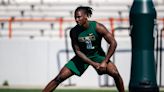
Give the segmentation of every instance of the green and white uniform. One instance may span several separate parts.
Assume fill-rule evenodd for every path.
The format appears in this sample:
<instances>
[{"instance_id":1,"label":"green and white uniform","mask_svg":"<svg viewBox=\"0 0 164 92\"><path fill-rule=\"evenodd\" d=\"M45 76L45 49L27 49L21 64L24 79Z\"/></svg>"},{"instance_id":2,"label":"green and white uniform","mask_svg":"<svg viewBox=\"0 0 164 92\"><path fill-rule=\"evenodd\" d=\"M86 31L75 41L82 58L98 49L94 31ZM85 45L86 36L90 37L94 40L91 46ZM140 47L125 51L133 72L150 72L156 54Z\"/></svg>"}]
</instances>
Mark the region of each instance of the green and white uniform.
<instances>
[{"instance_id":1,"label":"green and white uniform","mask_svg":"<svg viewBox=\"0 0 164 92\"><path fill-rule=\"evenodd\" d=\"M74 35L73 38L71 36L71 39L77 39L76 41L77 41L79 47L81 52L82 52L89 58L95 62L101 63L105 58L105 54L101 47L101 44L102 36L100 36L100 34L96 32L96 22L94 21L89 21L89 27L88 29L84 29L84 28L78 25L77 25L73 28L72 28L70 32L71 32L70 34ZM84 62L81 58L76 55L76 56L73 57L65 66L75 73L76 75L81 76L88 67L90 65Z\"/></svg>"}]
</instances>

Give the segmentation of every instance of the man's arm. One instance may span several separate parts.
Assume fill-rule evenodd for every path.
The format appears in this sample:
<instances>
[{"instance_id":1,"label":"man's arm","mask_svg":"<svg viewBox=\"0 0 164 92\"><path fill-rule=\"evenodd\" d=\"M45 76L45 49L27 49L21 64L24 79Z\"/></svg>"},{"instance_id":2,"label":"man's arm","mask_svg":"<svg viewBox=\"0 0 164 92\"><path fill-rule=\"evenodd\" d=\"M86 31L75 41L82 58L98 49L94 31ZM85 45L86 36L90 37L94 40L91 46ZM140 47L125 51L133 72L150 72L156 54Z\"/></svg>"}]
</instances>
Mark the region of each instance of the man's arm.
<instances>
[{"instance_id":1,"label":"man's arm","mask_svg":"<svg viewBox=\"0 0 164 92\"><path fill-rule=\"evenodd\" d=\"M112 34L107 30L105 26L99 23L97 23L96 26L96 31L101 35L103 36L101 37L105 37L104 38L108 43L109 44L110 44L106 57L104 61L102 61L107 63L115 51L115 50L117 46L116 40L114 38Z\"/></svg>"}]
</instances>

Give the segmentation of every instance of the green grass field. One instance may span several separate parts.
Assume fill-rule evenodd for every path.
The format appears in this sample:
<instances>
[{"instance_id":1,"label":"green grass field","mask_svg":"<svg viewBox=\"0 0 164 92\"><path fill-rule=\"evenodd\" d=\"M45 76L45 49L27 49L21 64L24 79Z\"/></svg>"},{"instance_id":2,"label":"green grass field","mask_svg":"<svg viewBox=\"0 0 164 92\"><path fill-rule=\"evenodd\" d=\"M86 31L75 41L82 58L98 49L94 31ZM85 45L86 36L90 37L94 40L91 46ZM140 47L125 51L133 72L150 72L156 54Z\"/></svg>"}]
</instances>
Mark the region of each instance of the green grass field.
<instances>
[{"instance_id":1,"label":"green grass field","mask_svg":"<svg viewBox=\"0 0 164 92\"><path fill-rule=\"evenodd\" d=\"M54 91L55 92L118 92L115 90L97 90L83 89L67 89L61 90L63 89L59 89ZM41 92L41 90L37 89L0 89L0 92Z\"/></svg>"},{"instance_id":2,"label":"green grass field","mask_svg":"<svg viewBox=\"0 0 164 92\"><path fill-rule=\"evenodd\" d=\"M101 90L87 89L62 89L64 90L60 89L58 89L55 91L53 92L118 92L115 90ZM41 90L37 89L0 89L0 92L41 92ZM164 91L160 91L160 92L164 92ZM127 90L126 92L128 92Z\"/></svg>"}]
</instances>

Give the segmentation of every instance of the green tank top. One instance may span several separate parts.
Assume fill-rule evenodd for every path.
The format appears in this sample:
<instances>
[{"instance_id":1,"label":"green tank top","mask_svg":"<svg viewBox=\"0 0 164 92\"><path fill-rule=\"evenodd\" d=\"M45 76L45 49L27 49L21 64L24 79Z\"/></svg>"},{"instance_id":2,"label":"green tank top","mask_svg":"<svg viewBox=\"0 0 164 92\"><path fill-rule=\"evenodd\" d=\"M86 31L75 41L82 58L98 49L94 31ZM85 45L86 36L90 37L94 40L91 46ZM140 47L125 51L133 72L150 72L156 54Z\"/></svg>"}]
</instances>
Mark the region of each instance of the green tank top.
<instances>
[{"instance_id":1,"label":"green tank top","mask_svg":"<svg viewBox=\"0 0 164 92\"><path fill-rule=\"evenodd\" d=\"M73 32L76 32L76 36L77 42L80 48L80 49L85 55L90 56L94 56L96 54L104 55L104 52L101 47L101 42L102 38L96 31L96 22L94 21L89 21L89 28L87 29L82 28L84 27L80 27L78 24L75 28L75 31Z\"/></svg>"}]
</instances>

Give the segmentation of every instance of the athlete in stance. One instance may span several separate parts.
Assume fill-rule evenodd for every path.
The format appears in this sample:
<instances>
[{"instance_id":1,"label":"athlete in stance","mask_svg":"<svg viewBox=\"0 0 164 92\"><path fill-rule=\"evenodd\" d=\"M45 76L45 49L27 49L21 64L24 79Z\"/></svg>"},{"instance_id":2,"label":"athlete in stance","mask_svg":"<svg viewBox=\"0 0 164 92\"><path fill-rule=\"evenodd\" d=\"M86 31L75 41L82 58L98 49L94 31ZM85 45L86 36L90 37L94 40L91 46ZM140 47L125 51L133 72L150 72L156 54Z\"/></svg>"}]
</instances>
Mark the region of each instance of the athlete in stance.
<instances>
[{"instance_id":1,"label":"athlete in stance","mask_svg":"<svg viewBox=\"0 0 164 92\"><path fill-rule=\"evenodd\" d=\"M48 84L44 89L43 92L51 92L56 89L57 86L62 82L73 75L76 75L81 76L88 67L90 64L96 70L99 75L106 74L107 74L113 77L115 81L115 83L119 91L120 92L125 92L124 89L123 81L116 67L110 60L111 57L115 51L117 45L116 41L112 35L106 28L104 25L99 23L95 21L89 21L88 18L91 17L92 13L92 8L90 7L81 6L76 8L74 15L77 25L71 29L70 34L71 39L72 47L75 53L75 56L67 63L65 65L61 70L59 74L51 81ZM106 41L106 42L110 44L107 54L105 54L101 46L101 44L102 36Z\"/></svg>"}]
</instances>

